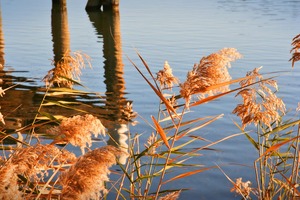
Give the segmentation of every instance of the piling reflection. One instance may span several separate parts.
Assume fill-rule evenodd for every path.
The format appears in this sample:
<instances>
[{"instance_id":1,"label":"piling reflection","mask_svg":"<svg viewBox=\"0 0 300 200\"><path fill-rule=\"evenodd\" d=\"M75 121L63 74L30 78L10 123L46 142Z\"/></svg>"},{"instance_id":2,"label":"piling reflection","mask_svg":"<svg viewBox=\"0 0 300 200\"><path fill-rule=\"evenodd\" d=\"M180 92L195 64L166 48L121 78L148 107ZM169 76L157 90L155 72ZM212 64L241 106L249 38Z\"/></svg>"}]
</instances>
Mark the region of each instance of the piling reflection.
<instances>
[{"instance_id":1,"label":"piling reflection","mask_svg":"<svg viewBox=\"0 0 300 200\"><path fill-rule=\"evenodd\" d=\"M125 94L124 67L122 59L121 34L120 29L120 20L119 11L114 10L106 10L102 11L98 10L88 12L89 18L96 30L97 34L99 38L103 38L103 46L104 68L105 72L104 73L106 88L106 103L105 107L108 112L108 118L107 118L109 122L107 127L110 135L110 139L108 140L108 144L120 147L127 151L128 146L126 142L128 138L127 135L128 128L127 125L129 120L132 120L127 117L132 111L128 108L130 107L129 102L124 96ZM125 162L127 158L122 158L120 162Z\"/></svg>"},{"instance_id":2,"label":"piling reflection","mask_svg":"<svg viewBox=\"0 0 300 200\"><path fill-rule=\"evenodd\" d=\"M88 16L96 31L98 36L103 39L102 51L105 62L100 64L104 67L104 82L106 86L106 91L104 97L100 98L97 94L89 93L79 93L55 96L51 94L44 99L46 88L37 83L30 85L28 78L10 75L8 81L0 83L2 88L7 88L17 83L13 88L9 89L4 97L0 98L1 110L7 123L5 127L2 127L2 131L16 133L16 130L26 133L25 127L31 124L35 118L37 113L49 113L54 116L64 116L68 117L79 114L84 111L100 118L104 125L108 130L110 138L106 143L123 148L126 152L128 148L127 141L128 124L135 115L132 110L131 103L125 96L124 65L122 59L122 54L120 24L120 17L118 11L113 10L99 11L88 12ZM63 82L62 80L74 79L74 74L70 68L74 69L70 51L70 34L68 24L68 18L66 0L53 0L51 14L51 29L53 45L53 62L54 68L50 70L46 78L48 82L52 82L52 89L59 89L67 87L72 87L73 82ZM2 29L2 22L0 19L0 63L5 67L4 50L4 39ZM35 133L45 133L46 126L35 126ZM1 70L1 79L7 78L8 69ZM52 102L72 102L72 104L58 105ZM126 156L120 159L121 164L126 162ZM44 100L44 104L41 108L40 105Z\"/></svg>"},{"instance_id":3,"label":"piling reflection","mask_svg":"<svg viewBox=\"0 0 300 200\"><path fill-rule=\"evenodd\" d=\"M5 127L7 127L7 129L12 129L12 128L16 129L21 127L22 120L17 116L13 116L13 117L9 115L13 110L17 108L17 107L12 108L12 106L7 102L16 101L17 101L17 105L21 105L20 99L22 99L22 94L18 92L9 91L5 91L6 94L4 95L8 97L7 101L0 101L1 103L1 111L6 119L5 121ZM6 88L12 85L12 76L11 76L9 71L5 71L4 68L5 64L4 49L5 45L4 44L4 36L2 24L2 10L0 6L0 87L2 88ZM16 99L12 99L13 96ZM26 100L24 103L27 104ZM1 125L4 125L4 124L1 123Z\"/></svg>"},{"instance_id":4,"label":"piling reflection","mask_svg":"<svg viewBox=\"0 0 300 200\"><path fill-rule=\"evenodd\" d=\"M24 133L28 131L22 128L30 125L35 118L38 112L51 113L52 115L71 116L79 113L78 110L84 110L93 114L97 114L103 110L96 106L95 105L103 104L99 98L93 94L86 93L55 96L48 97L46 103L49 101L56 102L64 100L73 102L73 105L63 107L61 106L42 106L41 111L39 109L44 97L46 89L38 83L31 79L26 77L15 76L13 75L15 71L10 67L4 66L4 69L0 71L1 80L0 87L5 88L10 88L3 97L0 98L1 111L5 118L5 124L2 128L2 130L8 133L12 133L21 128ZM51 26L53 41L53 49L54 57L53 61L54 65L53 69L49 71L50 77L67 77L70 72L66 67L70 67L69 57L67 53L70 47L70 35L68 25L66 0L61 0L57 1L53 0L51 16ZM4 64L4 38L2 34L0 36L0 57L1 55L3 66ZM36 126L35 133L43 133L45 129L40 129ZM63 86L70 85L69 82L56 82ZM0 19L0 33L4 33L2 31L2 22ZM65 78L61 78L61 80L66 80Z\"/></svg>"},{"instance_id":5,"label":"piling reflection","mask_svg":"<svg viewBox=\"0 0 300 200\"><path fill-rule=\"evenodd\" d=\"M70 36L68 22L67 7L66 0L52 0L51 19L51 26L53 46L53 50L54 58L52 62L54 68L50 70L46 76L45 75L44 81L48 87L49 86L52 85L60 87L66 87L71 88L73 83L69 80L72 79L72 73L74 70L72 67L72 57L69 56L70 50Z\"/></svg>"}]
</instances>

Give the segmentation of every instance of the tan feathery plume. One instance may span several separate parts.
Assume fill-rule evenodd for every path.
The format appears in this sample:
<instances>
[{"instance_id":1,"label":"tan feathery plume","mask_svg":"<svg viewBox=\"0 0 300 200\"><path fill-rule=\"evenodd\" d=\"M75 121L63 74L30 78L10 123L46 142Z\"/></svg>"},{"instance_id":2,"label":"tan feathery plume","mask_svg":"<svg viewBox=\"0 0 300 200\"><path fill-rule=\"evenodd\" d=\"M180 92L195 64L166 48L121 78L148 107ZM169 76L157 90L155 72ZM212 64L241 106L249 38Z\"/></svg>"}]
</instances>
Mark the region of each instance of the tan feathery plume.
<instances>
[{"instance_id":1,"label":"tan feathery plume","mask_svg":"<svg viewBox=\"0 0 300 200\"><path fill-rule=\"evenodd\" d=\"M54 68L50 70L43 80L46 84L46 86L51 86L55 84L60 87L62 86L65 87L71 88L73 85L73 81L70 80L76 80L76 81L80 80L81 70L81 69L85 68L86 64L86 63L91 67L90 61L90 57L87 55L80 52L73 52L67 51L62 57L59 61L55 62L56 61L52 61L52 65L54 65Z\"/></svg>"},{"instance_id":2,"label":"tan feathery plume","mask_svg":"<svg viewBox=\"0 0 300 200\"><path fill-rule=\"evenodd\" d=\"M263 78L259 71L262 68L256 68L252 71L247 73L246 77L250 77L240 82L241 87L245 87L250 84L260 81L255 86L246 88L240 91L236 96L240 95L243 99L243 103L237 105L233 112L235 114L241 118L242 122L242 126L243 130L247 125L253 123L256 125L259 123L266 125L271 131L272 129L271 125L275 122L277 124L280 118L280 113L284 114L286 109L285 110L285 105L282 99L278 98L275 94L270 87L277 89L278 87L276 81L271 79L263 80Z\"/></svg>"},{"instance_id":3,"label":"tan feathery plume","mask_svg":"<svg viewBox=\"0 0 300 200\"><path fill-rule=\"evenodd\" d=\"M10 199L19 200L24 200L22 191L19 190L18 179L16 172L16 165L12 165L8 166L5 165L0 168L0 199L3 200L12 200Z\"/></svg>"},{"instance_id":4,"label":"tan feathery plume","mask_svg":"<svg viewBox=\"0 0 300 200\"><path fill-rule=\"evenodd\" d=\"M229 90L228 86L223 86L213 90L207 90L208 87L232 80L227 68L231 67L230 63L236 60L241 58L242 56L236 49L232 48L224 48L219 51L201 59L199 64L195 64L192 71L188 72L186 81L180 85L180 92L181 96L185 99L187 107L191 99L192 95L196 94L200 94L200 98L202 98L206 95L210 96L218 93L225 92Z\"/></svg>"},{"instance_id":5,"label":"tan feathery plume","mask_svg":"<svg viewBox=\"0 0 300 200\"><path fill-rule=\"evenodd\" d=\"M244 182L243 183L242 178L238 178L237 180L236 178L236 184L235 182L233 188L229 191L234 192L238 194L241 194L243 197L248 198L250 194L253 189L249 186L251 186L251 182L249 181Z\"/></svg>"},{"instance_id":6,"label":"tan feathery plume","mask_svg":"<svg viewBox=\"0 0 300 200\"><path fill-rule=\"evenodd\" d=\"M74 162L76 159L75 155L65 150L63 151L52 145L46 145L39 144L32 146L15 151L5 163L1 166L0 171L0 199L24 199L26 193L19 191L21 187L18 183L18 175L24 176L28 178L32 181L38 181L43 180L44 175L47 175L47 170L50 169L54 165L64 164L70 162ZM22 185L23 189L27 189L27 185Z\"/></svg>"},{"instance_id":7,"label":"tan feathery plume","mask_svg":"<svg viewBox=\"0 0 300 200\"><path fill-rule=\"evenodd\" d=\"M82 156L78 158L77 162L68 170L61 174L60 181L63 187L61 195L63 200L80 200L97 199L107 192L105 187L104 182L109 180L108 176L110 173L109 169L112 165L116 164L116 157L120 156L125 153L118 148L113 146L107 145L109 146L102 147L89 152Z\"/></svg>"},{"instance_id":8,"label":"tan feathery plume","mask_svg":"<svg viewBox=\"0 0 300 200\"><path fill-rule=\"evenodd\" d=\"M159 200L177 200L179 198L181 191L174 191L176 192L172 192L163 197L160 197Z\"/></svg>"},{"instance_id":9,"label":"tan feathery plume","mask_svg":"<svg viewBox=\"0 0 300 200\"><path fill-rule=\"evenodd\" d=\"M55 139L54 143L67 142L65 143L70 142L72 145L81 147L82 153L84 153L84 150L87 145L90 147L92 143L92 139L91 136L93 133L96 138L101 133L104 137L105 135L105 128L102 124L100 120L92 115L88 114L82 116L78 115L68 118L64 118L61 122L59 126L49 129L47 133L57 136L56 141Z\"/></svg>"},{"instance_id":10,"label":"tan feathery plume","mask_svg":"<svg viewBox=\"0 0 300 200\"><path fill-rule=\"evenodd\" d=\"M156 80L159 81L160 85L164 88L172 89L173 85L174 84L178 84L178 79L174 76L172 72L172 69L166 60L164 64L164 69L159 71L157 74Z\"/></svg>"},{"instance_id":11,"label":"tan feathery plume","mask_svg":"<svg viewBox=\"0 0 300 200\"><path fill-rule=\"evenodd\" d=\"M134 112L133 108L131 107L133 107L132 102L127 102L127 104L122 107L121 112L122 110L122 115L121 119L124 120L126 121L124 122L130 122L133 126L137 124L138 123L137 121L133 121L134 117L135 119L137 115L137 112Z\"/></svg>"},{"instance_id":12,"label":"tan feathery plume","mask_svg":"<svg viewBox=\"0 0 300 200\"><path fill-rule=\"evenodd\" d=\"M148 139L147 138L147 142L143 145L148 149L148 154L152 155L156 153L156 149L158 145L159 144L155 144L157 141L157 135L152 132Z\"/></svg>"}]
</instances>

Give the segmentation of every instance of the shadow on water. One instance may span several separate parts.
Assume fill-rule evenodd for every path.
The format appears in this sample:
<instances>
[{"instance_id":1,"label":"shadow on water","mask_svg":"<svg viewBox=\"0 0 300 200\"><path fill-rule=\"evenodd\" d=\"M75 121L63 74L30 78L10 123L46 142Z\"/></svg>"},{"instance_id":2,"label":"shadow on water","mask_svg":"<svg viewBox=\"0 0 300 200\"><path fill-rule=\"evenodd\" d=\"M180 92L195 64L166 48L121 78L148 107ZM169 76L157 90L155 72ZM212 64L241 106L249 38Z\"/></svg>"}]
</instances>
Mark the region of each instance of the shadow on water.
<instances>
[{"instance_id":1,"label":"shadow on water","mask_svg":"<svg viewBox=\"0 0 300 200\"><path fill-rule=\"evenodd\" d=\"M65 106L60 106L56 105L48 106L43 106L41 111L39 108L45 94L46 88L32 84L28 86L29 79L25 78L20 81L20 77L9 75L10 71L6 69L4 54L4 38L2 30L2 20L0 20L0 61L2 66L0 79L2 79L1 87L5 89L13 85L14 87L6 91L4 96L0 99L1 107L1 111L5 118L6 123L4 130L13 132L17 129L30 125L38 112L49 113L54 116L55 115L70 116L78 114L82 114L82 110L99 117L110 134L109 144L120 145L127 149L126 139L127 125L129 119L125 112L128 101L125 97L125 82L123 77L124 67L122 60L121 35L120 28L120 17L118 11L100 11L95 11L87 12L90 20L96 30L99 37L103 38L104 75L106 87L106 91L104 95L92 93L77 93L65 95L46 97L45 103L62 101L73 102ZM70 34L68 24L67 6L65 0L52 2L51 19L51 25L54 57L53 61L54 65L53 71L58 70L58 66L54 63L62 59L66 52L70 51ZM37 130L36 133L43 133L44 129Z\"/></svg>"}]
</instances>

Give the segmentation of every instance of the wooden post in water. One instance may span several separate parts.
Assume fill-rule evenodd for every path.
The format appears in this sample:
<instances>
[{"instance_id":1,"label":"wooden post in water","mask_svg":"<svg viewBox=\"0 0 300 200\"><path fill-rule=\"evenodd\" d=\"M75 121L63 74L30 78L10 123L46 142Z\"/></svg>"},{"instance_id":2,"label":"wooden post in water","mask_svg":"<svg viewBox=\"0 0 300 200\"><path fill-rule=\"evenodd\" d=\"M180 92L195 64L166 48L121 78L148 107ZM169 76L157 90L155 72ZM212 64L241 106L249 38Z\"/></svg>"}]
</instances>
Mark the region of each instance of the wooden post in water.
<instances>
[{"instance_id":1,"label":"wooden post in water","mask_svg":"<svg viewBox=\"0 0 300 200\"><path fill-rule=\"evenodd\" d=\"M103 8L103 10L119 10L119 0L88 0L88 1L85 8L87 12L88 11L99 10L100 10L102 6Z\"/></svg>"},{"instance_id":2,"label":"wooden post in water","mask_svg":"<svg viewBox=\"0 0 300 200\"><path fill-rule=\"evenodd\" d=\"M66 7L66 0L52 0L52 7L54 5L58 5L62 7Z\"/></svg>"},{"instance_id":3,"label":"wooden post in water","mask_svg":"<svg viewBox=\"0 0 300 200\"><path fill-rule=\"evenodd\" d=\"M51 26L53 46L54 60L55 62L59 61L66 52L70 50L70 36L68 24L68 20L67 9L66 0L54 0L52 1L51 20Z\"/></svg>"}]
</instances>

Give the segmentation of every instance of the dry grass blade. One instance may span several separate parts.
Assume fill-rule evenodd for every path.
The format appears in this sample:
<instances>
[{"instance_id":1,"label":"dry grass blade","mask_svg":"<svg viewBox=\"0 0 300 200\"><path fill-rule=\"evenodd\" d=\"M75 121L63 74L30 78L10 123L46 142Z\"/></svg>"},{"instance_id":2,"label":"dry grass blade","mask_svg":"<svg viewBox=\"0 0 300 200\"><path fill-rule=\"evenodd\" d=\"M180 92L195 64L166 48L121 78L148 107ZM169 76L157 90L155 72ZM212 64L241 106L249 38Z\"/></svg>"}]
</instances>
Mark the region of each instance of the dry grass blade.
<instances>
[{"instance_id":1,"label":"dry grass blade","mask_svg":"<svg viewBox=\"0 0 300 200\"><path fill-rule=\"evenodd\" d=\"M167 100L159 90L149 81L136 65L131 59L127 57L129 60L133 65L146 81L156 94L162 101L165 105L168 110L172 112L177 116L177 112L176 111L173 107Z\"/></svg>"},{"instance_id":2,"label":"dry grass blade","mask_svg":"<svg viewBox=\"0 0 300 200\"><path fill-rule=\"evenodd\" d=\"M179 117L184 115L190 112L191 111L185 111L181 113L177 113L176 115L171 115L159 120L160 123L163 122L171 120L175 117ZM174 128L174 126L170 126L170 127L164 129L173 128ZM182 123L179 125L181 126L184 124ZM178 124L175 125L178 126Z\"/></svg>"},{"instance_id":3,"label":"dry grass blade","mask_svg":"<svg viewBox=\"0 0 300 200\"><path fill-rule=\"evenodd\" d=\"M273 79L275 77L272 77L258 81L254 83L249 84L246 86L237 88L226 92L205 98L193 103L193 104L190 105L191 107L199 105L205 103L212 101L226 95L231 93L242 89L258 83Z\"/></svg>"},{"instance_id":4,"label":"dry grass blade","mask_svg":"<svg viewBox=\"0 0 300 200\"><path fill-rule=\"evenodd\" d=\"M174 125L169 126L164 128L165 130L169 130L179 126L180 124L180 127L185 127L183 126L191 125L199 121L203 121L210 118L214 118L212 116L208 116L206 117L194 119L188 121L180 122L182 123L177 123ZM166 120L163 120L165 119L161 120L158 122L162 122ZM179 116L181 115L180 113Z\"/></svg>"},{"instance_id":5,"label":"dry grass blade","mask_svg":"<svg viewBox=\"0 0 300 200\"><path fill-rule=\"evenodd\" d=\"M219 98L226 95L239 90L242 88L238 88L233 90L232 90L219 94L212 96L207 97L191 104L190 107L197 106L201 104L209 102Z\"/></svg>"},{"instance_id":6,"label":"dry grass blade","mask_svg":"<svg viewBox=\"0 0 300 200\"><path fill-rule=\"evenodd\" d=\"M169 150L170 148L170 147L165 133L162 128L153 116L151 116L152 119L154 123L155 127L157 131L161 137L163 141L168 148Z\"/></svg>"},{"instance_id":7,"label":"dry grass blade","mask_svg":"<svg viewBox=\"0 0 300 200\"><path fill-rule=\"evenodd\" d=\"M296 188L299 187L299 184L295 184L291 182L290 178L286 177L285 175L280 172L279 172L287 183L288 183L288 186L291 187L286 189L292 189L292 191L296 194L299 199L300 196L300 191ZM284 182L282 185L286 185ZM295 196L294 198L296 198Z\"/></svg>"},{"instance_id":8,"label":"dry grass blade","mask_svg":"<svg viewBox=\"0 0 300 200\"><path fill-rule=\"evenodd\" d=\"M138 52L136 52L138 55L140 59L143 63L148 72L154 81L155 81L155 78L152 73L147 63L146 62ZM158 90L158 88L159 88L157 84L156 85L156 81L155 83Z\"/></svg>"},{"instance_id":9,"label":"dry grass blade","mask_svg":"<svg viewBox=\"0 0 300 200\"><path fill-rule=\"evenodd\" d=\"M208 125L224 116L224 114L221 114L208 121L198 126L183 133L179 135L175 138L177 140L188 134L192 132L200 129Z\"/></svg>"},{"instance_id":10,"label":"dry grass blade","mask_svg":"<svg viewBox=\"0 0 300 200\"><path fill-rule=\"evenodd\" d=\"M297 139L300 138L300 136L296 136L298 137L295 137L280 143L278 143L268 148L256 161L260 160L261 159L265 156L267 156L271 154L277 150L284 145Z\"/></svg>"},{"instance_id":11,"label":"dry grass blade","mask_svg":"<svg viewBox=\"0 0 300 200\"><path fill-rule=\"evenodd\" d=\"M205 168L202 169L198 169L193 171L186 172L178 175L162 183L165 184L172 181L184 178L195 174L200 173L204 171L205 171L215 168L215 166L211 167Z\"/></svg>"},{"instance_id":12,"label":"dry grass blade","mask_svg":"<svg viewBox=\"0 0 300 200\"><path fill-rule=\"evenodd\" d=\"M237 134L233 134L219 140L212 142L211 142L208 144L204 146L197 148L196 148L193 150L185 154L180 155L172 159L172 160L176 160L185 156L185 155L192 154L196 152L200 151L204 149L206 149L219 143L234 137L239 136L244 134L242 133L235 133Z\"/></svg>"},{"instance_id":13,"label":"dry grass blade","mask_svg":"<svg viewBox=\"0 0 300 200\"><path fill-rule=\"evenodd\" d=\"M232 80L217 84L210 86L206 88L205 87L205 91L208 91L217 89L221 87L229 85L240 82L240 81L245 80L250 78L248 77L243 77L241 78L240 78ZM201 92L198 92L199 93L203 92L204 91L199 91ZM197 94L197 91L196 93L194 94ZM254 77L253 75L252 77Z\"/></svg>"},{"instance_id":14,"label":"dry grass blade","mask_svg":"<svg viewBox=\"0 0 300 200\"><path fill-rule=\"evenodd\" d=\"M263 136L270 135L270 134L274 134L274 133L282 131L288 128L293 126L298 125L300 124L300 120L298 120L288 123L285 124L281 126L279 126L275 128L271 131L264 133Z\"/></svg>"},{"instance_id":15,"label":"dry grass blade","mask_svg":"<svg viewBox=\"0 0 300 200\"><path fill-rule=\"evenodd\" d=\"M229 181L233 184L233 188L231 190L232 193L234 191L239 193L243 198L244 199L248 199L244 194L244 193L241 187L234 182L218 165L217 166L219 169ZM247 197L249 195L248 193Z\"/></svg>"}]
</instances>

